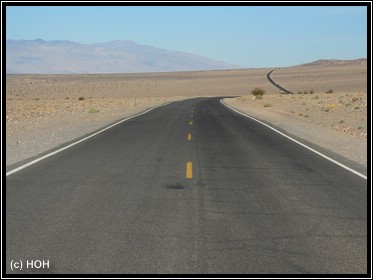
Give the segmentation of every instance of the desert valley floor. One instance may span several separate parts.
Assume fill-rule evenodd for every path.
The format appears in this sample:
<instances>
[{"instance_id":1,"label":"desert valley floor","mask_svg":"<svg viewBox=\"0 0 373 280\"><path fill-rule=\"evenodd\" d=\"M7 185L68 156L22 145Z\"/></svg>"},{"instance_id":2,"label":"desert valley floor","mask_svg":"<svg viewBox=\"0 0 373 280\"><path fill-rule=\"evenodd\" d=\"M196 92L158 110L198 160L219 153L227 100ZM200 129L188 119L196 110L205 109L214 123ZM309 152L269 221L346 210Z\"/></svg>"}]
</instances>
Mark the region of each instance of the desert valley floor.
<instances>
[{"instance_id":1,"label":"desert valley floor","mask_svg":"<svg viewBox=\"0 0 373 280\"><path fill-rule=\"evenodd\" d=\"M304 139L354 162L358 165L367 168L367 134L368 130L367 117L367 63L358 61L335 64L327 62L313 65L290 67L277 69L272 74L272 80L296 94L283 94L266 80L266 74L275 68L165 73L70 75L6 75L6 166L11 166L87 134L120 119L142 111L150 107L168 102L190 98L211 96L234 97L225 99L226 103L254 117L272 124L291 135ZM262 88L266 92L262 99L254 100L251 91L255 88Z\"/></svg>"}]
</instances>

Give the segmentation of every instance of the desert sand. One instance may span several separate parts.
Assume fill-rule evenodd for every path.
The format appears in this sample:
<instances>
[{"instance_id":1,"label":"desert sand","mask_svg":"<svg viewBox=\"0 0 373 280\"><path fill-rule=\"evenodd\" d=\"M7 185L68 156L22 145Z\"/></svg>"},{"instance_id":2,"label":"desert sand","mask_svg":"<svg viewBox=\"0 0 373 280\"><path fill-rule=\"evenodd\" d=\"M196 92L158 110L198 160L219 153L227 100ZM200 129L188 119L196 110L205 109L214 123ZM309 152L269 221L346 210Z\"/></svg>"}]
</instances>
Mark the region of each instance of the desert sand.
<instances>
[{"instance_id":1,"label":"desert sand","mask_svg":"<svg viewBox=\"0 0 373 280\"><path fill-rule=\"evenodd\" d=\"M348 64L344 65L325 65L292 67L277 69L271 76L280 85L298 94L290 95L282 94L266 80L266 75L271 69L256 69L163 73L87 75L6 75L6 167L16 164L90 133L113 122L151 107L175 100L206 96L237 96L226 100L227 103L253 116L271 123L294 135L334 152L363 166L367 167L367 64ZM251 92L256 86L267 91L261 100L253 100ZM324 93L332 88L333 93Z\"/></svg>"},{"instance_id":2,"label":"desert sand","mask_svg":"<svg viewBox=\"0 0 373 280\"><path fill-rule=\"evenodd\" d=\"M327 62L317 65L282 68L274 71L271 76L274 81L295 94L281 94L278 89L274 87L260 99L253 100L253 95L247 94L235 99L226 99L226 103L254 117L272 124L290 134L301 138L325 149L333 152L366 168L367 164L367 139L368 133L367 106L367 74L366 61L357 60L344 63L333 64Z\"/></svg>"}]
</instances>

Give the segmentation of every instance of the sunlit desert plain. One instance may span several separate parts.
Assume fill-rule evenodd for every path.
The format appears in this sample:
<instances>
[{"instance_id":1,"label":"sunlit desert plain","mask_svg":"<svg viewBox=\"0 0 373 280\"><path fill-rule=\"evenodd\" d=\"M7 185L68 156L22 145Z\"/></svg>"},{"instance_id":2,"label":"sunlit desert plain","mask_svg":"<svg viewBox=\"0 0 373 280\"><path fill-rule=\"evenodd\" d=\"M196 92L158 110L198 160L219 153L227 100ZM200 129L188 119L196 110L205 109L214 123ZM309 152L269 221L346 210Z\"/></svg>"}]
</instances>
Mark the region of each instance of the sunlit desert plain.
<instances>
[{"instance_id":1,"label":"sunlit desert plain","mask_svg":"<svg viewBox=\"0 0 373 280\"><path fill-rule=\"evenodd\" d=\"M315 64L277 69L271 74L274 81L295 94L283 94L266 80L266 74L276 68L163 73L68 75L6 75L6 165L10 166L28 159L76 139L123 118L164 103L191 98L216 96L233 97L225 99L226 103L252 116L269 123L292 135L310 142L322 148L333 152L362 166L367 166L367 68L366 59L340 62L322 61ZM263 98L254 100L251 91L256 88L261 88L265 90Z\"/></svg>"}]
</instances>

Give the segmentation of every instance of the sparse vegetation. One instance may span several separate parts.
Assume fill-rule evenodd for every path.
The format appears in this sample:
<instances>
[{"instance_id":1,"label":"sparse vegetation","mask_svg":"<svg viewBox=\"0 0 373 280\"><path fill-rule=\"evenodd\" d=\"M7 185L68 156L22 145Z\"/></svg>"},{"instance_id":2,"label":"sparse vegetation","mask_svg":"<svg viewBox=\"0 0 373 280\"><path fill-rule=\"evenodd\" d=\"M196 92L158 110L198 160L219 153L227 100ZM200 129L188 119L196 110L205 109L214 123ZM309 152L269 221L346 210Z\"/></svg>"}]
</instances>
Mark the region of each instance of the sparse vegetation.
<instances>
[{"instance_id":1,"label":"sparse vegetation","mask_svg":"<svg viewBox=\"0 0 373 280\"><path fill-rule=\"evenodd\" d=\"M99 111L99 110L95 108L91 108L88 112L89 113L98 113Z\"/></svg>"},{"instance_id":2,"label":"sparse vegetation","mask_svg":"<svg viewBox=\"0 0 373 280\"><path fill-rule=\"evenodd\" d=\"M259 88L256 88L251 92L254 96L258 97L256 96L262 96L266 93L265 92L263 89Z\"/></svg>"},{"instance_id":3,"label":"sparse vegetation","mask_svg":"<svg viewBox=\"0 0 373 280\"><path fill-rule=\"evenodd\" d=\"M309 91L305 90L302 92L303 91L298 91L297 94L313 94L314 92L314 90L312 89Z\"/></svg>"},{"instance_id":4,"label":"sparse vegetation","mask_svg":"<svg viewBox=\"0 0 373 280\"><path fill-rule=\"evenodd\" d=\"M289 94L281 95L279 91L263 83L263 76L261 71L256 78L255 72L248 82L246 76L236 76L230 86L226 88L224 79L215 79L215 75L202 76L195 79L182 80L187 83L180 93L174 90L179 86L175 81L173 74L170 80L162 78L156 90L150 89L154 80L159 80L159 76L147 77L143 82L143 87L140 91L139 81L141 77L112 75L112 76L99 75L94 78L77 75L73 78L67 75L55 76L47 76L45 80L35 79L35 85L28 86L29 79L34 79L34 77L9 77L9 91L6 96L8 121L17 126L20 119L12 117L17 114L21 114L21 120L29 121L35 115L41 124L49 117L60 121L60 116L68 118L90 118L98 121L110 114L118 109L127 108L133 109L133 98L137 93L139 102L142 97L155 96L192 95L198 96L199 89L202 96L210 86L218 95L230 91L237 97L241 95L238 105L250 111L251 106L257 109L259 113L268 114L268 118L275 116L294 119L294 121L313 122L326 129L341 130L349 125L354 128L356 133L366 132L367 126L367 97L366 86L360 84L363 79L351 79L344 81L345 75L335 75L334 68L326 75L324 71L317 73L309 73L307 68L304 73L289 72L288 79L294 79L292 91L300 94ZM26 107L33 111L33 115L24 113L20 108ZM242 83L243 88L236 88L236 82ZM316 78L314 82L309 79L313 74ZM343 87L345 82L351 83L347 88ZM24 103L19 102L19 98L26 99ZM265 89L263 96L261 91L255 88ZM117 101L119 96L126 101ZM299 75L309 75L300 79ZM325 94L328 89L333 94ZM241 92L245 87L248 93ZM359 125L365 128L358 130ZM41 101L34 101L39 97ZM6 132L13 133L12 129ZM333 80L329 79L333 75ZM140 107L141 103L136 103ZM38 122L28 122L33 124ZM56 97L55 101L51 98ZM298 117L300 113L304 114Z\"/></svg>"},{"instance_id":5,"label":"sparse vegetation","mask_svg":"<svg viewBox=\"0 0 373 280\"><path fill-rule=\"evenodd\" d=\"M329 102L331 103L326 103L322 108L323 111L328 112L332 109L335 109L339 107L338 104L339 103Z\"/></svg>"}]
</instances>

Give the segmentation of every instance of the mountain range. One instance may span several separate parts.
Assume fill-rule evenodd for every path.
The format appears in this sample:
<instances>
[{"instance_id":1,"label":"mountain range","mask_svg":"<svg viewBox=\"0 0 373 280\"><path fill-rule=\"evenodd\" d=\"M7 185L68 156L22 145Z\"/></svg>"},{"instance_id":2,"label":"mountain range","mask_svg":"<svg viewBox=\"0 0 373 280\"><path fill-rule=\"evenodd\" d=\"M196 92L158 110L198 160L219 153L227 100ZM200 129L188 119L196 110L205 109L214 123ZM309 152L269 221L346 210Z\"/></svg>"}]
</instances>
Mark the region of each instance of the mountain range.
<instances>
[{"instance_id":1,"label":"mountain range","mask_svg":"<svg viewBox=\"0 0 373 280\"><path fill-rule=\"evenodd\" d=\"M83 44L70 41L45 41L41 39L34 40L6 40L6 74L67 74L120 73L161 72L187 71L206 70L236 69L241 67L237 65L233 65L220 61L184 52L168 50L138 44L133 41L115 41L103 43L89 44Z\"/></svg>"}]
</instances>

